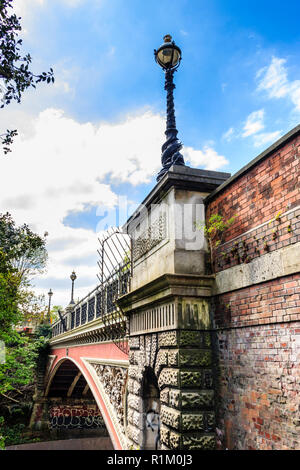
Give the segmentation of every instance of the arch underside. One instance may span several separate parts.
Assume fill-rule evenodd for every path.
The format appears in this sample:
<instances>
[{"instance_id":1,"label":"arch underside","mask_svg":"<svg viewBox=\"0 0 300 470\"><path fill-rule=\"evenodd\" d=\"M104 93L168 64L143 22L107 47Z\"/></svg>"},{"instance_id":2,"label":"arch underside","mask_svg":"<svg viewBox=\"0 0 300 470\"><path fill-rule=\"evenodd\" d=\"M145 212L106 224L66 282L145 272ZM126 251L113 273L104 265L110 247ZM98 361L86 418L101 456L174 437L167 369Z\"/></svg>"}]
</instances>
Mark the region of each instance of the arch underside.
<instances>
[{"instance_id":1,"label":"arch underside","mask_svg":"<svg viewBox=\"0 0 300 470\"><path fill-rule=\"evenodd\" d=\"M52 378L51 382L46 393L49 398L54 397L83 398L94 398L86 379L82 373L75 364L75 363L69 360L64 360L61 364Z\"/></svg>"},{"instance_id":2,"label":"arch underside","mask_svg":"<svg viewBox=\"0 0 300 470\"><path fill-rule=\"evenodd\" d=\"M79 399L94 400L98 407L102 416L108 433L115 449L121 449L125 448L125 435L120 431L115 415L115 411L109 401L109 397L107 397L99 376L97 374L95 368L98 359L94 359L80 358L80 365L74 358L66 357L60 357L58 360L53 362L54 365L48 376L47 384L45 390L45 395L50 401L56 398L60 398L63 402L72 399L78 400Z\"/></svg>"}]
</instances>

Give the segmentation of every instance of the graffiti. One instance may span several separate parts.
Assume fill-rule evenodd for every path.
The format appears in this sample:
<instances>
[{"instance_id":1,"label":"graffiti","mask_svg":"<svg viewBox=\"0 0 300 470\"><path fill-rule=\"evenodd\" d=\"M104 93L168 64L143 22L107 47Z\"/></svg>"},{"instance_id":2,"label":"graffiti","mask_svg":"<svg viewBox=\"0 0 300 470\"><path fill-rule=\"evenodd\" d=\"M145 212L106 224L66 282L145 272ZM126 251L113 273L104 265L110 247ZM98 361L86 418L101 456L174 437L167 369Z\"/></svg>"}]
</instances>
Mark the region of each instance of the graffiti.
<instances>
[{"instance_id":1,"label":"graffiti","mask_svg":"<svg viewBox=\"0 0 300 470\"><path fill-rule=\"evenodd\" d=\"M157 403L153 401L153 408L147 411L146 416L146 424L147 428L150 428L152 432L156 433L155 440L155 450L157 450L160 442L160 416L158 412L156 411L157 407Z\"/></svg>"},{"instance_id":2,"label":"graffiti","mask_svg":"<svg viewBox=\"0 0 300 470\"><path fill-rule=\"evenodd\" d=\"M84 405L78 406L73 406L56 406L51 408L49 412L49 425L50 429L64 428L69 429L85 429L104 428L105 426L103 418L98 408L96 407L88 407Z\"/></svg>"}]
</instances>

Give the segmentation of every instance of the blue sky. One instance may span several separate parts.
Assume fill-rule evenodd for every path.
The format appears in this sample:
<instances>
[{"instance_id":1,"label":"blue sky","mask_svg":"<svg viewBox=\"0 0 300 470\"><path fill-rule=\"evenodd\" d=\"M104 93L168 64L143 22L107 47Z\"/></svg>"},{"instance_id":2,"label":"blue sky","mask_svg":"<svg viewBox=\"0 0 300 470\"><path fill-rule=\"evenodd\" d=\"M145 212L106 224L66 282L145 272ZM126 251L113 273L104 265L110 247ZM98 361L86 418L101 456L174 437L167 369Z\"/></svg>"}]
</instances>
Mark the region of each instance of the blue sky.
<instances>
[{"instance_id":1,"label":"blue sky","mask_svg":"<svg viewBox=\"0 0 300 470\"><path fill-rule=\"evenodd\" d=\"M285 5L278 1L197 0L61 0L16 0L17 11L22 18L24 51L30 51L33 59L33 69L38 72L53 67L56 78L55 86L43 85L25 94L21 105L13 104L1 111L0 124L3 128L18 126L20 133L10 157L2 158L0 211L9 210L19 223L28 222L40 233L48 231L49 271L35 282L40 293L51 287L57 295L53 302L64 304L68 302L71 270L75 269L78 275L78 296L83 295L97 283L97 236L106 213L113 210L119 195L127 197L132 209L154 187L156 174L160 166L160 148L164 140L165 91L163 73L154 61L153 50L161 45L165 33L170 33L182 50L183 59L175 78L175 101L178 135L184 145L184 155L188 166L212 169L234 173L300 122L300 35L299 24L300 2L291 0Z\"/></svg>"}]
</instances>

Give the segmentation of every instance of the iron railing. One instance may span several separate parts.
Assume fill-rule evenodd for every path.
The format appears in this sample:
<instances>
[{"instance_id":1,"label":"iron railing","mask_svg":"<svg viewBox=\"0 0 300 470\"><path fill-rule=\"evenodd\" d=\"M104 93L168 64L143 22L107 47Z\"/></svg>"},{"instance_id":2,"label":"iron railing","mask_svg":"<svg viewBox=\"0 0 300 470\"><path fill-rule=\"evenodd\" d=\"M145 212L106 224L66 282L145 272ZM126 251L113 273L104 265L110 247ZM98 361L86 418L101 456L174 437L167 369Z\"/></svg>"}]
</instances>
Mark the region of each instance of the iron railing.
<instances>
[{"instance_id":1,"label":"iron railing","mask_svg":"<svg viewBox=\"0 0 300 470\"><path fill-rule=\"evenodd\" d=\"M128 352L128 324L127 319L118 306L117 301L119 297L130 291L131 269L131 245L127 235L123 234L117 229L108 231L100 240L100 250L98 250L100 257L98 264L100 268L100 273L98 277L100 284L85 297L75 304L73 308L63 315L61 319L52 325L52 339L66 331L75 330L83 325L90 323L99 318L103 325L103 338L113 341L123 352Z\"/></svg>"}]
</instances>

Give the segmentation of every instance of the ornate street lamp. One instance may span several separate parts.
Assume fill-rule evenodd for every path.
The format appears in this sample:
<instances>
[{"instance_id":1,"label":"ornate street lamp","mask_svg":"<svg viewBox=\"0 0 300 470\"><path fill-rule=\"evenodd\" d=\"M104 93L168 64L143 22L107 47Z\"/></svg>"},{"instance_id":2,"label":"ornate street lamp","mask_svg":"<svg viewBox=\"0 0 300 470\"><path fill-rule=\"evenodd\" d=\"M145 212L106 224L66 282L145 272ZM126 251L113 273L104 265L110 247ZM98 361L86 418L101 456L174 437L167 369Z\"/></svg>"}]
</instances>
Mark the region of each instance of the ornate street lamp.
<instances>
[{"instance_id":1,"label":"ornate street lamp","mask_svg":"<svg viewBox=\"0 0 300 470\"><path fill-rule=\"evenodd\" d=\"M51 320L50 319L50 314L51 302L51 298L53 294L52 290L50 289L48 293L49 298L48 311L47 317L47 321L50 325Z\"/></svg>"},{"instance_id":2,"label":"ornate street lamp","mask_svg":"<svg viewBox=\"0 0 300 470\"><path fill-rule=\"evenodd\" d=\"M182 143L177 138L177 134L174 105L173 91L175 87L173 80L174 71L179 67L181 59L181 50L175 43L170 35L166 35L164 38L164 43L158 50L154 50L155 60L161 66L165 72L165 89L167 92L167 124L165 134L167 139L162 148L162 154L161 158L162 164L162 168L157 176L157 181L159 181L172 165L185 165L183 157L179 151L182 147Z\"/></svg>"},{"instance_id":3,"label":"ornate street lamp","mask_svg":"<svg viewBox=\"0 0 300 470\"><path fill-rule=\"evenodd\" d=\"M77 277L74 271L73 271L71 275L70 274L70 278L72 282L71 299L70 304L75 304L74 299L74 282L77 278Z\"/></svg>"}]
</instances>

